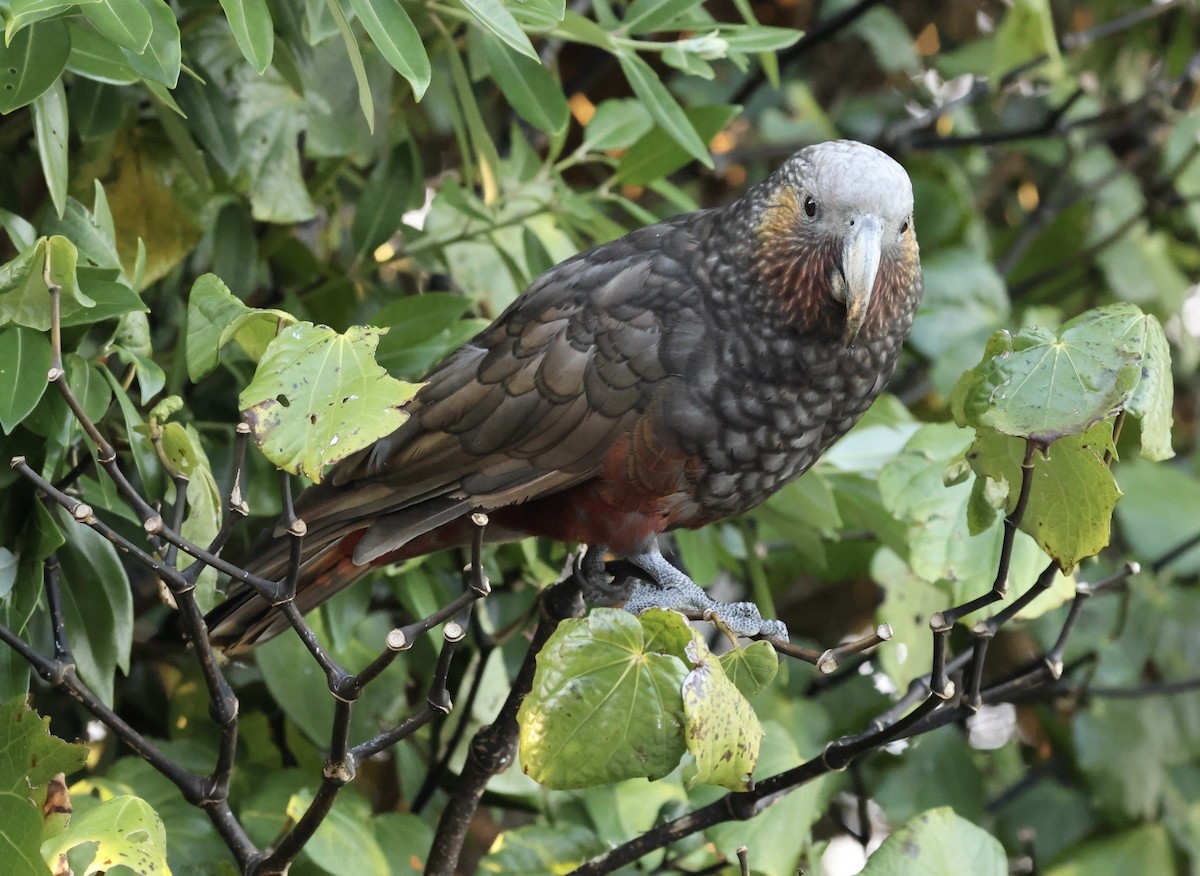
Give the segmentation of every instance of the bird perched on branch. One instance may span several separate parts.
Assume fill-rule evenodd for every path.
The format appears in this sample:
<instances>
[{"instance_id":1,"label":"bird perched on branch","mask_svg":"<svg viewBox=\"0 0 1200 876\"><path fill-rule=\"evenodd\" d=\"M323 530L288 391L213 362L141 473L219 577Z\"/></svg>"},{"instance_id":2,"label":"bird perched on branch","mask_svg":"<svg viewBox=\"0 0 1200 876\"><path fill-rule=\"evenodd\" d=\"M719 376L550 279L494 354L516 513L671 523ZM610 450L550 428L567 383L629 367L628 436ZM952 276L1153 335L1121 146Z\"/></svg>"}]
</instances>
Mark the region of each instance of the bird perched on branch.
<instances>
[{"instance_id":1,"label":"bird perched on branch","mask_svg":"<svg viewBox=\"0 0 1200 876\"><path fill-rule=\"evenodd\" d=\"M333 467L326 481L303 492L295 508L307 527L295 601L302 612L317 606L378 565L472 542L472 512L489 513L488 540L509 540L535 535L581 543L622 556L651 580L635 588L625 606L636 611L654 604L688 610L714 609L739 635L787 634L778 621L764 621L750 604L718 605L660 554L657 535L678 528L694 528L750 510L804 471L861 416L891 376L922 291L911 182L901 166L880 151L858 142L835 141L802 148L769 178L726 207L680 215L582 253L547 271L486 329L431 370L421 391L405 406L410 418L395 432ZM209 618L213 641L236 653L287 628L286 619L243 584ZM288 541L278 529L275 540L254 559L252 571L271 580L285 577L289 562ZM587 576L602 572L590 562Z\"/></svg>"}]
</instances>

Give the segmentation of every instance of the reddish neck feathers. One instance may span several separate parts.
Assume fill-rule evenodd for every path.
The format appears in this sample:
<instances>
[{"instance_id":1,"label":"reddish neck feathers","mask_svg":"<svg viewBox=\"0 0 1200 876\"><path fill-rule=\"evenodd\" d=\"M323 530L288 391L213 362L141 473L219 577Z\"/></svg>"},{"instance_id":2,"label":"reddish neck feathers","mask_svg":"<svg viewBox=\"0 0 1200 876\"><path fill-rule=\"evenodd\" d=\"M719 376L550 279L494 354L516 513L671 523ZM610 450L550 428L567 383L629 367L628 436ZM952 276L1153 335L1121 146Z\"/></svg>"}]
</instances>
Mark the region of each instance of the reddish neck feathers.
<instances>
[{"instance_id":1,"label":"reddish neck feathers","mask_svg":"<svg viewBox=\"0 0 1200 876\"><path fill-rule=\"evenodd\" d=\"M840 337L839 317L844 322L844 309L833 299L830 275L840 256L840 248L835 241L806 236L798 196L792 189L784 187L774 193L755 229L754 259L759 276L771 305L777 306L786 319L806 332L821 332Z\"/></svg>"},{"instance_id":2,"label":"reddish neck feathers","mask_svg":"<svg viewBox=\"0 0 1200 876\"><path fill-rule=\"evenodd\" d=\"M840 339L844 330L846 315L845 307L833 297L831 275L837 268L842 246L839 240L806 234L797 195L791 189L783 188L775 193L755 229L754 261L770 305L777 306L786 319L805 333L817 333ZM867 316L856 344L889 330L897 321L910 319L919 297L920 282L915 238L910 236L901 252L884 250Z\"/></svg>"}]
</instances>

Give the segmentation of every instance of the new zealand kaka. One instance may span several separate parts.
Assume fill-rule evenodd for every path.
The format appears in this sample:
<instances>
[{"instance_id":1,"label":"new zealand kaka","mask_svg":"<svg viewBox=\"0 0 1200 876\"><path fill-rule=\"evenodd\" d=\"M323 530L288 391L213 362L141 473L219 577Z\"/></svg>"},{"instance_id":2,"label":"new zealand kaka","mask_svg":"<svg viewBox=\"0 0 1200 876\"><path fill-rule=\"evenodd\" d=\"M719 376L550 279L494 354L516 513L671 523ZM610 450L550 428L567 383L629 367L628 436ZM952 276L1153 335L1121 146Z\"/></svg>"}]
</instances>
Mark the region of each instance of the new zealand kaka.
<instances>
[{"instance_id":1,"label":"new zealand kaka","mask_svg":"<svg viewBox=\"0 0 1200 876\"><path fill-rule=\"evenodd\" d=\"M405 407L410 417L398 430L332 468L327 480L301 494L295 508L307 526L295 604L307 612L377 566L472 541L471 512L488 512L487 539L501 541L536 535L606 548L644 571L654 583L640 585L625 604L634 611L655 604L690 610L714 608L738 634L787 634L777 621L763 621L748 604L719 605L664 559L657 546L657 533L701 526L751 509L805 471L857 421L891 376L922 292L911 183L903 167L881 152L861 143L839 140L802 148L766 180L726 207L677 216L582 253L547 271L484 331L432 369L424 386ZM233 653L286 629L286 619L242 583L209 618L213 640ZM252 572L272 580L286 575L290 547L280 528L251 562Z\"/></svg>"}]
</instances>

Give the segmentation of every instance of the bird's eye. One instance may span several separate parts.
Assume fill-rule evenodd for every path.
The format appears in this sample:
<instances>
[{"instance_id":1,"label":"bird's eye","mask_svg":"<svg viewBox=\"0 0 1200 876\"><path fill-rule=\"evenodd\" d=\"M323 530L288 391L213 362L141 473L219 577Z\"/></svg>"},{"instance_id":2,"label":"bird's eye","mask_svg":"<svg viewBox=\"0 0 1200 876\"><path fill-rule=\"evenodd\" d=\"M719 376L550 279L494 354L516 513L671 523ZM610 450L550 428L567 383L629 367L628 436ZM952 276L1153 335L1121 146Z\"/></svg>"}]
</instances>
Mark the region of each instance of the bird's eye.
<instances>
[{"instance_id":1,"label":"bird's eye","mask_svg":"<svg viewBox=\"0 0 1200 876\"><path fill-rule=\"evenodd\" d=\"M906 233L909 227L909 220L905 220L902 224L900 230L901 234Z\"/></svg>"},{"instance_id":2,"label":"bird's eye","mask_svg":"<svg viewBox=\"0 0 1200 876\"><path fill-rule=\"evenodd\" d=\"M808 218L814 218L817 211L817 205L814 199L810 196L806 196L804 203L804 212Z\"/></svg>"}]
</instances>

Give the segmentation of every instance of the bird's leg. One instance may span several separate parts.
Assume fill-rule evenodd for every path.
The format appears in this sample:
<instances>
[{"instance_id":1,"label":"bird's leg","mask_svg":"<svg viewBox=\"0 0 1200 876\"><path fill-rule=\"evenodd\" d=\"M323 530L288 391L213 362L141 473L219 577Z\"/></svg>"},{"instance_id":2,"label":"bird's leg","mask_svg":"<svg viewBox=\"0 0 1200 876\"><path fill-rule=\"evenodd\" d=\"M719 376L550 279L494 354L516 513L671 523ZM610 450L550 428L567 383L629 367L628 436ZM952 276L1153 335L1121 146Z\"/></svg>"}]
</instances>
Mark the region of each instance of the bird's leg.
<instances>
[{"instance_id":1,"label":"bird's leg","mask_svg":"<svg viewBox=\"0 0 1200 876\"><path fill-rule=\"evenodd\" d=\"M687 612L696 611L715 614L728 629L737 635L749 637L759 635L785 639L789 636L786 627L781 621L762 618L757 606L750 602L721 603L714 600L685 574L669 563L656 546L651 551L625 558L627 562L646 573L654 584L639 582L625 601L625 609L636 614L654 607L658 607Z\"/></svg>"},{"instance_id":2,"label":"bird's leg","mask_svg":"<svg viewBox=\"0 0 1200 876\"><path fill-rule=\"evenodd\" d=\"M575 559L575 577L579 582L581 591L586 601L593 604L605 606L615 605L625 600L629 595L633 587L633 580L625 576L613 576L608 573L605 558L607 546L598 544L585 546Z\"/></svg>"}]
</instances>

